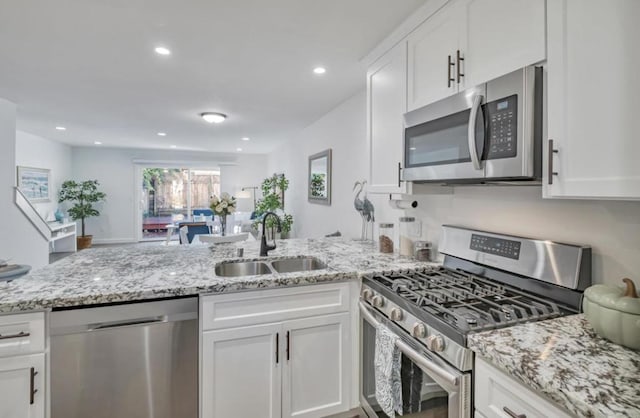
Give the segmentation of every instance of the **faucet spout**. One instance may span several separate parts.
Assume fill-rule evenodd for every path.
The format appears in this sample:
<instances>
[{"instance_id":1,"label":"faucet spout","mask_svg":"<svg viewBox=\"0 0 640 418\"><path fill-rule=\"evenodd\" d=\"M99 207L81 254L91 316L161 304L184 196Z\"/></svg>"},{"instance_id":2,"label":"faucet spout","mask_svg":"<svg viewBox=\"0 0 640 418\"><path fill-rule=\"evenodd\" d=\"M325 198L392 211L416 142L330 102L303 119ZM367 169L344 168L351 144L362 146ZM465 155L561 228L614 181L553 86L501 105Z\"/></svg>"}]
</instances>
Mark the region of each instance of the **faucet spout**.
<instances>
[{"instance_id":1,"label":"faucet spout","mask_svg":"<svg viewBox=\"0 0 640 418\"><path fill-rule=\"evenodd\" d=\"M272 212L268 212L263 215L262 221L262 233L260 251L260 256L268 256L268 252L272 250L276 249L275 237L272 245L267 244L266 231L266 221L269 216L273 216L275 218L277 226L277 231L281 233L281 226L280 219L276 213Z\"/></svg>"}]
</instances>

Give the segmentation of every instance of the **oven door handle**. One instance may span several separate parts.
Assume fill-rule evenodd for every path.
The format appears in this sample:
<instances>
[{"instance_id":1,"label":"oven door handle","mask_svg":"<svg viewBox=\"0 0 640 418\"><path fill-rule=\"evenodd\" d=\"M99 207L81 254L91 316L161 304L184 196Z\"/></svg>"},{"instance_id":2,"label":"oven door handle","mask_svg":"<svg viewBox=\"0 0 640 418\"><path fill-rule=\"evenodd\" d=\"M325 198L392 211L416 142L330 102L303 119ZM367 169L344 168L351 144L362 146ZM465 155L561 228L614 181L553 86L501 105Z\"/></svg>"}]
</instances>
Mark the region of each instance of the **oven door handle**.
<instances>
[{"instance_id":1,"label":"oven door handle","mask_svg":"<svg viewBox=\"0 0 640 418\"><path fill-rule=\"evenodd\" d=\"M473 100L473 102L470 113L468 127L468 142L469 150L471 158L473 165L476 170L481 170L482 168L480 157L476 144L476 128L478 112L481 112L481 107L483 99L483 95L476 95Z\"/></svg>"},{"instance_id":2,"label":"oven door handle","mask_svg":"<svg viewBox=\"0 0 640 418\"><path fill-rule=\"evenodd\" d=\"M399 338L396 343L396 345L404 355L411 359L416 364L432 375L446 382L453 387L459 387L459 378L445 370L439 366L431 362ZM365 304L360 300L359 305L360 311L365 320L377 329L380 323L369 311Z\"/></svg>"}]
</instances>

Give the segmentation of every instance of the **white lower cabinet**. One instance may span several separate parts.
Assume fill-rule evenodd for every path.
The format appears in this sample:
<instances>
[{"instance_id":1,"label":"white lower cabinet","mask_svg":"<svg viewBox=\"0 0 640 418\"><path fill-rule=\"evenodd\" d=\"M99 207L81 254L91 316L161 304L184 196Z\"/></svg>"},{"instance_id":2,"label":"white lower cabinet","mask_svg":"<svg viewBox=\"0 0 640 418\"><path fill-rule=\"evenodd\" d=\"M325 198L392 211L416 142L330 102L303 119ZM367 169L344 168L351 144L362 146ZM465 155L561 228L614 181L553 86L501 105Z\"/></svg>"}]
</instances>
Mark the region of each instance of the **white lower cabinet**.
<instances>
[{"instance_id":1,"label":"white lower cabinet","mask_svg":"<svg viewBox=\"0 0 640 418\"><path fill-rule=\"evenodd\" d=\"M201 315L202 332L201 339L201 418L221 418L288 417L307 418L322 417L350 410L353 372L349 283L310 286L293 289L263 290L243 293L201 297L201 311L206 311L207 315ZM233 317L241 318L249 315L259 324L220 328L221 324ZM254 301L265 307L265 314L274 322L263 324L255 308L245 305L244 312L238 301ZM306 300L308 311L297 309L296 295ZM279 320L270 298L280 302L281 320ZM318 314L328 306L333 311L342 305L344 312ZM291 316L297 311L298 319Z\"/></svg>"},{"instance_id":2,"label":"white lower cabinet","mask_svg":"<svg viewBox=\"0 0 640 418\"><path fill-rule=\"evenodd\" d=\"M45 412L45 353L23 356L0 358L0 413L0 418L45 418Z\"/></svg>"},{"instance_id":3,"label":"white lower cabinet","mask_svg":"<svg viewBox=\"0 0 640 418\"><path fill-rule=\"evenodd\" d=\"M348 410L349 364L350 349L349 340L349 313L344 313L301 319L284 323L285 333L285 360L283 366L283 400L282 417L321 417Z\"/></svg>"},{"instance_id":4,"label":"white lower cabinet","mask_svg":"<svg viewBox=\"0 0 640 418\"><path fill-rule=\"evenodd\" d=\"M268 324L241 328L204 332L202 338L202 363L201 418L226 417L262 417L275 418L281 416L281 385L282 365L277 357L278 353L279 334L282 329L282 324Z\"/></svg>"},{"instance_id":5,"label":"white lower cabinet","mask_svg":"<svg viewBox=\"0 0 640 418\"><path fill-rule=\"evenodd\" d=\"M491 365L480 357L476 357L474 373L475 375L474 388L475 418L511 418L516 417L539 418L571 418L569 414L505 373Z\"/></svg>"}]
</instances>

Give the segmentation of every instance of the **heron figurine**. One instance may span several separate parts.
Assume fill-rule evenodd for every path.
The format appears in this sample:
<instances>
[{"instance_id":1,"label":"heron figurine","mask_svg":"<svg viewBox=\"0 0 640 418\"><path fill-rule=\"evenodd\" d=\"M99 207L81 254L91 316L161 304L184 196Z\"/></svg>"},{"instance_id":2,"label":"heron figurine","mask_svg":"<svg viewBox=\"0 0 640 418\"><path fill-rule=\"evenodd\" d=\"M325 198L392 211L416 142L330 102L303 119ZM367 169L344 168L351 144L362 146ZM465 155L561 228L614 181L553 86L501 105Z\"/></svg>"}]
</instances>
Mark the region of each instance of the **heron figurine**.
<instances>
[{"instance_id":1,"label":"heron figurine","mask_svg":"<svg viewBox=\"0 0 640 418\"><path fill-rule=\"evenodd\" d=\"M354 200L354 207L360 215L362 219L361 238L362 240L366 240L368 235L368 226L370 222L372 225L375 221L375 209L373 204L367 197L366 191L364 189L366 185L366 180L364 180L355 182L353 190L357 190ZM364 200L359 197L364 190Z\"/></svg>"}]
</instances>

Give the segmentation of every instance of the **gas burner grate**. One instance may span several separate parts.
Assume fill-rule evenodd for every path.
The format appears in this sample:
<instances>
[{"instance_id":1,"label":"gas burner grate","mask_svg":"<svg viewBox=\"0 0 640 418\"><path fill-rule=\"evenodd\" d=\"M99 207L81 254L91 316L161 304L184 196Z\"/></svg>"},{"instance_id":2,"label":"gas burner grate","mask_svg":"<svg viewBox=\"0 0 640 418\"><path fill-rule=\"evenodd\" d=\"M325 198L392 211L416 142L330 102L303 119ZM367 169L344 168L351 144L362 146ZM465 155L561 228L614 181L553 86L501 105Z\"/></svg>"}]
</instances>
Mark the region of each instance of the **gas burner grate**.
<instances>
[{"instance_id":1,"label":"gas burner grate","mask_svg":"<svg viewBox=\"0 0 640 418\"><path fill-rule=\"evenodd\" d=\"M464 332L475 331L497 328L533 320L540 320L561 316L559 308L554 303L501 284L464 272L448 270L441 267L436 269L423 269L411 272L373 275L372 279L399 296Z\"/></svg>"}]
</instances>

